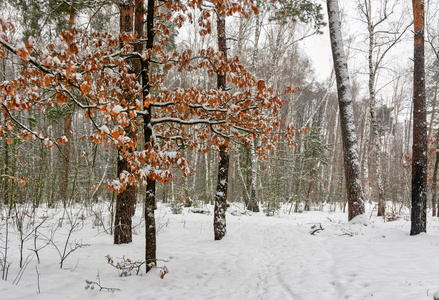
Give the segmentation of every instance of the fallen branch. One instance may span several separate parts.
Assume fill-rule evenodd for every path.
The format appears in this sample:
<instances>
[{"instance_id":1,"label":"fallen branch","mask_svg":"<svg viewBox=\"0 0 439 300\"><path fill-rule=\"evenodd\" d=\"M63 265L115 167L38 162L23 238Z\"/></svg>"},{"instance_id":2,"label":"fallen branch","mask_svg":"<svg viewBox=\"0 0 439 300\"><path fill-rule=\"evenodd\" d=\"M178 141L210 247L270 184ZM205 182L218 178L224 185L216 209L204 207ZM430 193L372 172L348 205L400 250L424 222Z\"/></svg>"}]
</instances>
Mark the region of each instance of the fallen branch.
<instances>
[{"instance_id":1,"label":"fallen branch","mask_svg":"<svg viewBox=\"0 0 439 300\"><path fill-rule=\"evenodd\" d=\"M110 292L121 291L119 288L112 288L101 286L99 282L92 281L86 280L86 284L87 284L85 288L88 289L90 288L92 291L96 285L99 289L99 291L101 291L105 290Z\"/></svg>"},{"instance_id":2,"label":"fallen branch","mask_svg":"<svg viewBox=\"0 0 439 300\"><path fill-rule=\"evenodd\" d=\"M317 226L315 225L310 229L314 229L310 232L311 235L315 235L315 233L319 231L323 231L324 229L320 223L319 226L320 227L314 228Z\"/></svg>"}]
</instances>

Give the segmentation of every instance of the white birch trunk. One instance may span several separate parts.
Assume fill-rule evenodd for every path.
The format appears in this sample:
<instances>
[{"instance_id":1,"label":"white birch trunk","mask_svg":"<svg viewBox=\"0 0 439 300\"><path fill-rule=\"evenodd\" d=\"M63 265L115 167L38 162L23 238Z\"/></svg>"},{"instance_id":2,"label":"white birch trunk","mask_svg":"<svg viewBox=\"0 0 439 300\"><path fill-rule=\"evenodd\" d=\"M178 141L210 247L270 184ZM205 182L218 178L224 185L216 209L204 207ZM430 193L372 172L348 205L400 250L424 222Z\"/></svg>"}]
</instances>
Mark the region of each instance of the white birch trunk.
<instances>
[{"instance_id":1,"label":"white birch trunk","mask_svg":"<svg viewBox=\"0 0 439 300\"><path fill-rule=\"evenodd\" d=\"M332 51L337 83L337 88L340 111L340 121L342 133L344 160L345 176L348 202L349 220L361 214L364 214L364 197L360 179L360 167L358 153L357 141L352 100L351 89L346 58L341 33L338 2L337 0L327 0L327 6L328 10L330 35Z\"/></svg>"}]
</instances>

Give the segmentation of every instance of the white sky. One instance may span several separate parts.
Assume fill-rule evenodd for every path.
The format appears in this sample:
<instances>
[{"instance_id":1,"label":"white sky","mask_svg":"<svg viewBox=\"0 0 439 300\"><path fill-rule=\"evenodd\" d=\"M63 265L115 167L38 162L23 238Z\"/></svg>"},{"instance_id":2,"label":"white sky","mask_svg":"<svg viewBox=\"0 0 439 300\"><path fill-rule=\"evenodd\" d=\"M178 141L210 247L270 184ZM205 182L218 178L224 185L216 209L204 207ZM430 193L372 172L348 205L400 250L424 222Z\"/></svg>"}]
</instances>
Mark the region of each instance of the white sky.
<instances>
[{"instance_id":1,"label":"white sky","mask_svg":"<svg viewBox=\"0 0 439 300\"><path fill-rule=\"evenodd\" d=\"M323 81L329 78L332 68L333 63L332 60L331 48L330 44L328 27L323 29L323 35L313 36L308 38L301 43L301 48L305 51L306 55L310 58L313 64L317 77L318 81Z\"/></svg>"}]
</instances>

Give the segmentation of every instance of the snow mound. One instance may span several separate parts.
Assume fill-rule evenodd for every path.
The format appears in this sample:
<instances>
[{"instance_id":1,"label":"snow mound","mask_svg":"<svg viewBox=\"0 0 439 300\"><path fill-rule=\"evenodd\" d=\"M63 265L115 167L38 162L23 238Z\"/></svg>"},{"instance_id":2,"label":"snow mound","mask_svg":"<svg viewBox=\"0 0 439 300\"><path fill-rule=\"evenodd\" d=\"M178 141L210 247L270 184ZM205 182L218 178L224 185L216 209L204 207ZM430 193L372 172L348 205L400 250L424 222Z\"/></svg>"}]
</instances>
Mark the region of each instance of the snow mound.
<instances>
[{"instance_id":1,"label":"snow mound","mask_svg":"<svg viewBox=\"0 0 439 300\"><path fill-rule=\"evenodd\" d=\"M204 208L200 208L194 207L195 208L191 208L190 207L189 212L194 213L205 214L210 215L210 211L208 209Z\"/></svg>"},{"instance_id":2,"label":"snow mound","mask_svg":"<svg viewBox=\"0 0 439 300\"><path fill-rule=\"evenodd\" d=\"M365 214L364 214L354 217L351 221L350 219L349 224L354 225L370 226L371 224L371 223Z\"/></svg>"}]
</instances>

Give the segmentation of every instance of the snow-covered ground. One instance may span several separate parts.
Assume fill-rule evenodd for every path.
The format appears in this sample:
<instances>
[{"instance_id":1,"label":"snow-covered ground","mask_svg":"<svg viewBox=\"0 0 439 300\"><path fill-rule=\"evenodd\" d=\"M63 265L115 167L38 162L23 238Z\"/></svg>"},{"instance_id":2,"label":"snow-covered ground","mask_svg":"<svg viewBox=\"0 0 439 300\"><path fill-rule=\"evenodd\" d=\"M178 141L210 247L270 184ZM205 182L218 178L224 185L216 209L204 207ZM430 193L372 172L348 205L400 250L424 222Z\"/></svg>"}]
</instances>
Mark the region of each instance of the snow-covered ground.
<instances>
[{"instance_id":1,"label":"snow-covered ground","mask_svg":"<svg viewBox=\"0 0 439 300\"><path fill-rule=\"evenodd\" d=\"M434 294L439 288L439 222L437 218L428 218L428 233L413 237L409 237L410 221L404 216L395 222L385 222L369 212L362 219L347 223L347 215L340 212L307 212L288 215L286 208L273 217L267 217L262 213L247 215L237 215L227 214L227 236L221 241L213 241L212 215L190 213L186 208L181 215L172 214L167 206L161 205L157 211L159 267L166 266L169 271L161 280L160 270L155 269L147 274L119 277L117 269L109 265L105 256L110 255L116 263L124 258L141 261L144 255L144 241L140 207L134 220L135 232L133 243L128 245L112 245L113 237L106 233L89 210L70 211L69 216L81 216L76 221L77 226L69 239L66 253L75 245L86 246L73 251L65 260L62 270L59 265L60 255L56 249L55 244L62 255L70 226L65 219L62 228L56 228L63 211L39 210L38 215L50 216L38 229L37 249L53 237L53 242L39 251L40 265L30 249L35 249L32 233L24 245L23 265L27 265L20 278L18 232L12 224L15 220L9 219L8 253L9 269L7 281L0 281L0 299L126 299L320 299L433 299ZM6 228L4 218L0 224L0 258L5 254ZM113 292L99 291L98 287L86 289L86 280L98 282L104 287L119 289ZM33 222L31 216L23 218L25 224L38 224L43 220L37 217ZM233 203L229 211L237 210ZM322 229L310 234L321 225ZM108 215L103 214L104 224ZM94 212L101 217L100 211Z\"/></svg>"}]
</instances>

